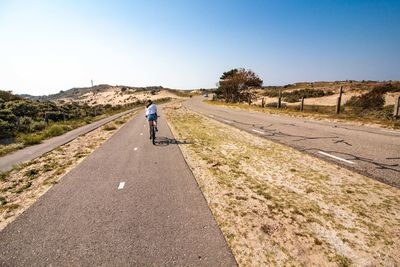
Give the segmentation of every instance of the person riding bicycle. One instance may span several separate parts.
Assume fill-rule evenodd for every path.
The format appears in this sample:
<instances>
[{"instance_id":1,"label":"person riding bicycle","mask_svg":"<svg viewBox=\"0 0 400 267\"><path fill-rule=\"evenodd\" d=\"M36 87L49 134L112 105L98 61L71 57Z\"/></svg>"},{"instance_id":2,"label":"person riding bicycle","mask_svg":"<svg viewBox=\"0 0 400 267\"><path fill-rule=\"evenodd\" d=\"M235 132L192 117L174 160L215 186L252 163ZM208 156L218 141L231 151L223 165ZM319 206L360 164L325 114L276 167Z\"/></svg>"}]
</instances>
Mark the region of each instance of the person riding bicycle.
<instances>
[{"instance_id":1,"label":"person riding bicycle","mask_svg":"<svg viewBox=\"0 0 400 267\"><path fill-rule=\"evenodd\" d=\"M158 131L157 126L157 107L150 99L146 101L146 117L149 122L149 128L153 122L154 128L155 126L156 131ZM150 137L151 139L151 136Z\"/></svg>"}]
</instances>

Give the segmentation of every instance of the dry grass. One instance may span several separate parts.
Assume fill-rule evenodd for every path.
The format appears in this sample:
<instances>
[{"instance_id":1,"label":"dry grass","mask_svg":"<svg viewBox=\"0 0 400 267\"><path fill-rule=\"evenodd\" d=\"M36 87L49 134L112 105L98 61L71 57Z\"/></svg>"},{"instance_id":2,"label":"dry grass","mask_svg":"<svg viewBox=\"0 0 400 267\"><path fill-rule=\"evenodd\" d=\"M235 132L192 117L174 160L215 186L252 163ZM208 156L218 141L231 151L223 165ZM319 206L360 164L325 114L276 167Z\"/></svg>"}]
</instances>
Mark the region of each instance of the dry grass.
<instances>
[{"instance_id":1,"label":"dry grass","mask_svg":"<svg viewBox=\"0 0 400 267\"><path fill-rule=\"evenodd\" d=\"M71 142L56 149L36 159L15 168L9 172L1 175L0 184L0 231L8 224L14 220L48 190L62 178L66 174L103 143L118 129L129 119L138 113L136 113L126 115L119 119L120 123L116 124L112 129L101 127L85 135L79 137Z\"/></svg>"},{"instance_id":2,"label":"dry grass","mask_svg":"<svg viewBox=\"0 0 400 267\"><path fill-rule=\"evenodd\" d=\"M195 175L203 193L237 260L241 266L372 266L376 265L395 266L400 264L400 191L381 183L324 161L209 119L189 111L180 105L173 105L166 112L172 131L177 139L189 140L193 143L179 146Z\"/></svg>"}]
</instances>

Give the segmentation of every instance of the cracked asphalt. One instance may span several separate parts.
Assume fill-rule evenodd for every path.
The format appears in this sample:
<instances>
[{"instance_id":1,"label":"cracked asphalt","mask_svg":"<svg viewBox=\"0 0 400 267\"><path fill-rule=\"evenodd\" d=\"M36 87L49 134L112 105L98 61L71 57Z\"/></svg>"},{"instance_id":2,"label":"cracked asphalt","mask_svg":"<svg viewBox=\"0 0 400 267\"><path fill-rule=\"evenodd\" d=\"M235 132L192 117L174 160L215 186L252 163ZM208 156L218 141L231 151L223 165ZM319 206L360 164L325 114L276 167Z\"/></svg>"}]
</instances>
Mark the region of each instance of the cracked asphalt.
<instances>
[{"instance_id":1,"label":"cracked asphalt","mask_svg":"<svg viewBox=\"0 0 400 267\"><path fill-rule=\"evenodd\" d=\"M240 110L205 104L202 97L195 97L185 102L185 106L192 110L224 123L295 148L299 150L358 172L387 184L400 188L400 131L353 125L342 123L312 120L287 116Z\"/></svg>"}]
</instances>

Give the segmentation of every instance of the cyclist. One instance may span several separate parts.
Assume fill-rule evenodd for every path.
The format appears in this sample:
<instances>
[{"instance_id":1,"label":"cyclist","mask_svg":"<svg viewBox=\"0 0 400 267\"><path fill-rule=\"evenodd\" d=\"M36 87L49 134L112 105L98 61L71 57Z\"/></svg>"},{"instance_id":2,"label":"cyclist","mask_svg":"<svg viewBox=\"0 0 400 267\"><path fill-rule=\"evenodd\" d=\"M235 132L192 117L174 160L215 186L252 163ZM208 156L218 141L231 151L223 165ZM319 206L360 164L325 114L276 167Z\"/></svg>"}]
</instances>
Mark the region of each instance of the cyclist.
<instances>
[{"instance_id":1,"label":"cyclist","mask_svg":"<svg viewBox=\"0 0 400 267\"><path fill-rule=\"evenodd\" d=\"M153 124L154 126L156 131L158 131L157 126L157 107L150 99L146 101L146 117L149 122L149 128L153 122ZM150 138L151 140L151 135Z\"/></svg>"}]
</instances>

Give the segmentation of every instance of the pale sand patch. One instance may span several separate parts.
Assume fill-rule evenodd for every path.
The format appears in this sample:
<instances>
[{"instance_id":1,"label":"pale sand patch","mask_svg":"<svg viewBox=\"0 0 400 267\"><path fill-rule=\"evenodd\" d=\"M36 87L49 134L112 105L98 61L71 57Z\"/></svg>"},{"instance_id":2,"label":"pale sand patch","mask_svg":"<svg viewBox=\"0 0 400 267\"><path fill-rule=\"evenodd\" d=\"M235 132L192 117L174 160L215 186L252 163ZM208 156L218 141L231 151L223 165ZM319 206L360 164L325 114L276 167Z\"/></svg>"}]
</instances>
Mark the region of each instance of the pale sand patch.
<instances>
[{"instance_id":1,"label":"pale sand patch","mask_svg":"<svg viewBox=\"0 0 400 267\"><path fill-rule=\"evenodd\" d=\"M43 195L67 173L75 167L84 159L109 138L131 118L138 113L137 112L126 115L91 132L77 138L69 143L62 146L44 155L10 171L5 178L0 180L0 231L13 221L36 201L39 197Z\"/></svg>"},{"instance_id":2,"label":"pale sand patch","mask_svg":"<svg viewBox=\"0 0 400 267\"><path fill-rule=\"evenodd\" d=\"M144 91L131 89L127 90L122 90L122 87L110 87L108 90L99 92L89 92L83 95L76 99L70 98L63 98L59 100L63 101L67 103L73 102L82 103L86 103L90 105L97 105L101 104L104 105L109 104L114 105L121 105L138 101L142 101L148 99L156 100L166 98L178 99L182 98L172 93L167 90L161 90L157 92L153 95L150 91Z\"/></svg>"},{"instance_id":3,"label":"pale sand patch","mask_svg":"<svg viewBox=\"0 0 400 267\"><path fill-rule=\"evenodd\" d=\"M389 93L385 94L385 105L394 105L396 100L399 95L400 97L400 92L392 92L394 93Z\"/></svg>"},{"instance_id":4,"label":"pale sand patch","mask_svg":"<svg viewBox=\"0 0 400 267\"><path fill-rule=\"evenodd\" d=\"M305 98L304 103L306 105L332 106L336 106L338 95L340 94L336 93L328 96L309 98ZM252 103L260 106L262 102L262 98L264 98L264 104L276 103L279 99L276 97L272 97L262 96L262 90L261 93L257 91L257 99ZM341 104L343 105L350 100L351 96L359 96L366 93L358 90L351 91L345 91L342 95ZM394 105L396 97L400 96L400 92L395 92L393 93L387 93L383 96L385 96L385 106ZM282 100L282 104L283 103L290 106L298 106L301 102L289 103ZM285 92L295 91L293 90L287 90Z\"/></svg>"},{"instance_id":5,"label":"pale sand patch","mask_svg":"<svg viewBox=\"0 0 400 267\"><path fill-rule=\"evenodd\" d=\"M324 97L305 98L304 103L306 105L310 105L331 106L335 106L337 102L338 94L333 94L335 95L323 96ZM358 92L345 92L342 96L341 104L343 105L353 96L358 96L362 94ZM264 97L264 103L267 104L271 103L275 103L279 100L278 99L277 97L273 98L269 97ZM258 97L256 101L254 103L260 106L262 102L261 98L263 97ZM300 104L300 102L290 103L283 101L281 102L291 106ZM388 105L388 103L385 104Z\"/></svg>"},{"instance_id":6,"label":"pale sand patch","mask_svg":"<svg viewBox=\"0 0 400 267\"><path fill-rule=\"evenodd\" d=\"M347 266L352 264L356 266L395 266L400 264L400 190L378 182L361 175L290 148L250 134L191 112L179 105L170 105L166 112L172 130L177 140L186 140L192 143L180 145L183 154L193 172L204 195L240 266Z\"/></svg>"}]
</instances>

